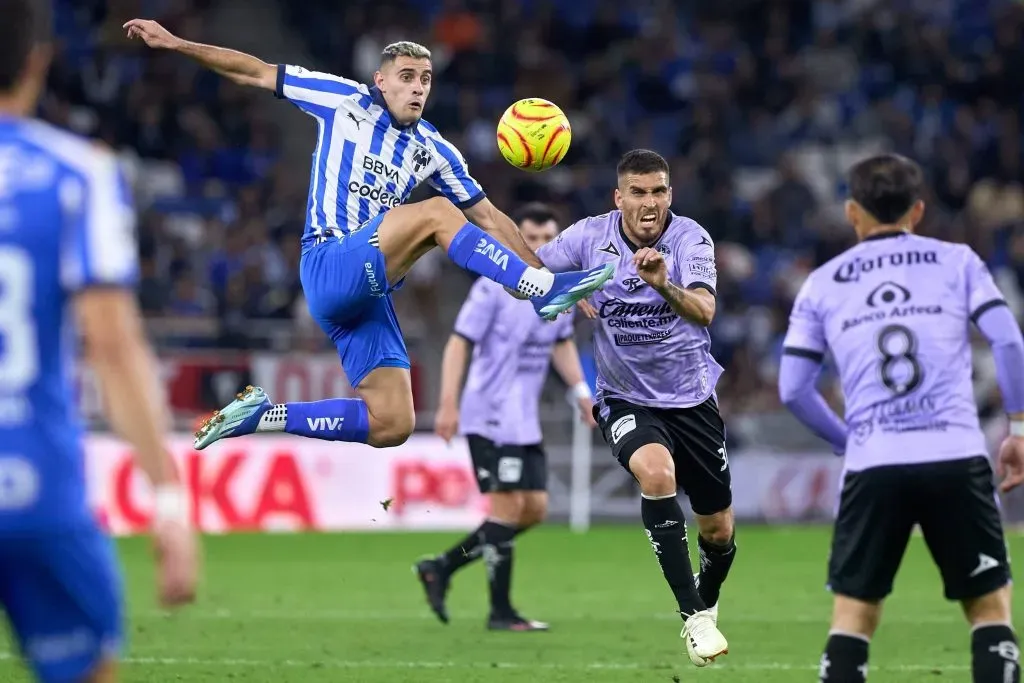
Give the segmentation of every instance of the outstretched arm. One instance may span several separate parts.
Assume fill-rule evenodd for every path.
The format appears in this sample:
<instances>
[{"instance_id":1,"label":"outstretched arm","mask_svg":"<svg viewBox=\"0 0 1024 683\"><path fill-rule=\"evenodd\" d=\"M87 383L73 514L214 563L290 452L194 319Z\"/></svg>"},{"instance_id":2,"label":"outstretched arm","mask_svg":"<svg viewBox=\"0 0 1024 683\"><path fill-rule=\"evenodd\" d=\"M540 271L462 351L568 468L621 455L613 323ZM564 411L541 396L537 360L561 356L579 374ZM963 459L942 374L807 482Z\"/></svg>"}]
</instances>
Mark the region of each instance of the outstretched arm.
<instances>
[{"instance_id":1,"label":"outstretched arm","mask_svg":"<svg viewBox=\"0 0 1024 683\"><path fill-rule=\"evenodd\" d=\"M132 19L122 26L127 30L129 38L139 37L151 48L175 51L192 58L207 68L241 85L257 87L274 91L277 84L277 67L248 54L229 49L187 41L174 35L154 20Z\"/></svg>"}]
</instances>

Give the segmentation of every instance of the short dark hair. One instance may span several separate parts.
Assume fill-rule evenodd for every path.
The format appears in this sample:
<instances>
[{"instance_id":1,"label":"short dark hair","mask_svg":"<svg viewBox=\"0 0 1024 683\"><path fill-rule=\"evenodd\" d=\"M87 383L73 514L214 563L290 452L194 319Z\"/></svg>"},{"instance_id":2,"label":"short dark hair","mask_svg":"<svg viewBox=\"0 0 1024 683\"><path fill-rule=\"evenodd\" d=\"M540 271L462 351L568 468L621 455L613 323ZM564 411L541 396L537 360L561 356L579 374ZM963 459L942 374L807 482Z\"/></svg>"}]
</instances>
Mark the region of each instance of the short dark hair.
<instances>
[{"instance_id":1,"label":"short dark hair","mask_svg":"<svg viewBox=\"0 0 1024 683\"><path fill-rule=\"evenodd\" d=\"M883 154L866 159L854 165L848 173L849 194L851 199L857 203L882 224L893 224L906 214L921 197L923 188L923 174L919 165L910 159L897 154Z\"/></svg>"},{"instance_id":2,"label":"short dark hair","mask_svg":"<svg viewBox=\"0 0 1024 683\"><path fill-rule=\"evenodd\" d=\"M618 163L616 171L618 176L630 173L639 175L652 173L663 172L668 176L670 171L668 161L658 153L648 149L635 149L625 153Z\"/></svg>"},{"instance_id":3,"label":"short dark hair","mask_svg":"<svg viewBox=\"0 0 1024 683\"><path fill-rule=\"evenodd\" d=\"M52 0L0 0L0 17L4 17L0 24L0 91L10 91L15 87L24 70L31 51L37 44L50 42L52 27L50 15L50 5Z\"/></svg>"},{"instance_id":4,"label":"short dark hair","mask_svg":"<svg viewBox=\"0 0 1024 683\"><path fill-rule=\"evenodd\" d=\"M523 221L529 221L539 224L543 224L554 219L557 223L557 215L553 208L547 204L540 202L530 202L520 207L514 211L511 217L518 227L522 227Z\"/></svg>"}]
</instances>

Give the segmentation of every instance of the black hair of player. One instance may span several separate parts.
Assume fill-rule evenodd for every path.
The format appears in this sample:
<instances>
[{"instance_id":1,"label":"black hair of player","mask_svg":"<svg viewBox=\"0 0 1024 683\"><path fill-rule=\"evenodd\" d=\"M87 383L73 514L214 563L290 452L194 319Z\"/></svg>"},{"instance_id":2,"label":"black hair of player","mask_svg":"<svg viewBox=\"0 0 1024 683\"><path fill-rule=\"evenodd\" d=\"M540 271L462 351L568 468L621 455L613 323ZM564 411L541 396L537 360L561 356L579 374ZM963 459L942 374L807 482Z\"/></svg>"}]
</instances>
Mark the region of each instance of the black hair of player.
<instances>
[{"instance_id":1,"label":"black hair of player","mask_svg":"<svg viewBox=\"0 0 1024 683\"><path fill-rule=\"evenodd\" d=\"M0 0L0 46L0 91L9 92L16 87L24 71L33 48L38 44L50 42L52 27L50 0Z\"/></svg>"},{"instance_id":2,"label":"black hair of player","mask_svg":"<svg viewBox=\"0 0 1024 683\"><path fill-rule=\"evenodd\" d=\"M883 225L894 224L909 211L921 197L923 190L923 172L916 162L897 154L883 154L866 159L854 165L848 175L849 197Z\"/></svg>"},{"instance_id":3,"label":"black hair of player","mask_svg":"<svg viewBox=\"0 0 1024 683\"><path fill-rule=\"evenodd\" d=\"M616 171L618 177L628 174L643 175L662 172L668 177L670 170L669 165L665 158L656 152L645 149L635 149L625 153L618 163Z\"/></svg>"},{"instance_id":4,"label":"black hair of player","mask_svg":"<svg viewBox=\"0 0 1024 683\"><path fill-rule=\"evenodd\" d=\"M525 221L530 221L538 225L541 225L553 220L557 222L558 219L555 210L547 204L540 202L531 202L523 205L514 211L511 217L517 226L521 227Z\"/></svg>"}]
</instances>

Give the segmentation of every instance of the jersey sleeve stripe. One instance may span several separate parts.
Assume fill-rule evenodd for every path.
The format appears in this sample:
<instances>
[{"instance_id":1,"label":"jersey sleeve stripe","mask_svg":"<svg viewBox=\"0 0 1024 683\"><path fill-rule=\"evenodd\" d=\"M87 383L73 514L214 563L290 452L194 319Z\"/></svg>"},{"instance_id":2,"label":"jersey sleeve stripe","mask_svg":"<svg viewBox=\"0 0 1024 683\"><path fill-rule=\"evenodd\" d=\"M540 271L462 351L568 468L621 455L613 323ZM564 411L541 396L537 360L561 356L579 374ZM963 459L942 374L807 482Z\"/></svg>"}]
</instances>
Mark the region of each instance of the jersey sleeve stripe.
<instances>
[{"instance_id":1,"label":"jersey sleeve stripe","mask_svg":"<svg viewBox=\"0 0 1024 683\"><path fill-rule=\"evenodd\" d=\"M784 347L783 354L786 355L808 359L819 363L824 360L824 354L821 352L795 347Z\"/></svg>"},{"instance_id":2,"label":"jersey sleeve stripe","mask_svg":"<svg viewBox=\"0 0 1024 683\"><path fill-rule=\"evenodd\" d=\"M453 203L459 210L465 210L470 208L486 198L486 194L481 190L480 192L469 199Z\"/></svg>"},{"instance_id":3,"label":"jersey sleeve stripe","mask_svg":"<svg viewBox=\"0 0 1024 683\"><path fill-rule=\"evenodd\" d=\"M717 298L717 293L714 287L706 283L702 282L693 282L686 286L686 289L703 289L709 292Z\"/></svg>"},{"instance_id":4,"label":"jersey sleeve stripe","mask_svg":"<svg viewBox=\"0 0 1024 683\"><path fill-rule=\"evenodd\" d=\"M482 192L482 188L473 181L462 162L452 148L444 142L436 138L431 138L431 142L445 160L450 166L454 178L450 180L440 173L436 174L438 181L449 187L453 194L463 202L473 199L478 194Z\"/></svg>"},{"instance_id":5,"label":"jersey sleeve stripe","mask_svg":"<svg viewBox=\"0 0 1024 683\"><path fill-rule=\"evenodd\" d=\"M970 316L971 320L976 326L981 316L986 312L994 308L1001 306L1008 306L1007 302L1003 299L993 299L979 306Z\"/></svg>"},{"instance_id":6,"label":"jersey sleeve stripe","mask_svg":"<svg viewBox=\"0 0 1024 683\"><path fill-rule=\"evenodd\" d=\"M458 329L454 329L453 334L463 339L472 344L476 345L480 343L479 339L475 339L472 335L466 332L462 331Z\"/></svg>"}]
</instances>

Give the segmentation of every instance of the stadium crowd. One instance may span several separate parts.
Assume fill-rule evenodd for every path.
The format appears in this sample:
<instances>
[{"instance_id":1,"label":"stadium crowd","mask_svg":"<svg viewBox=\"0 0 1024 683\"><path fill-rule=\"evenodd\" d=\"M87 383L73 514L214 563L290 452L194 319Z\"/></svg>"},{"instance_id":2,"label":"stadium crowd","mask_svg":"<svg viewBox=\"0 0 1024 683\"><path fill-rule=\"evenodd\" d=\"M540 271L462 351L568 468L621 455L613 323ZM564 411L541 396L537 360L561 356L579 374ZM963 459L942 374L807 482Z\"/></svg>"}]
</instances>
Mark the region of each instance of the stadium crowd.
<instances>
[{"instance_id":1,"label":"stadium crowd","mask_svg":"<svg viewBox=\"0 0 1024 683\"><path fill-rule=\"evenodd\" d=\"M610 209L615 160L627 148L649 147L671 159L675 211L698 219L716 239L719 271L719 311L712 330L715 355L728 369L719 387L727 414L776 409L775 379L781 336L792 299L807 272L848 245L853 235L842 224L843 171L857 156L888 148L919 159L929 171L930 205L923 233L970 243L987 260L1020 317L1024 276L1021 116L1024 87L1024 5L1001 0L840 0L579 2L575 0L376 0L280 2L284 28L303 40L316 62L303 65L369 81L383 45L400 38L422 41L434 50L436 81L426 115L466 156L472 171L498 206L510 211L517 203L540 199L556 205L566 220ZM255 348L268 343L257 320L304 330L297 266L308 170L289 161L270 109L284 105L232 86L175 55L155 53L127 41L119 27L128 16L152 16L184 37L202 40L210 3L197 0L60 0L58 28L63 44L43 109L46 117L115 146L133 170L144 211L140 226L143 281L140 296L148 316L209 322L173 339L176 345ZM561 166L540 176L518 172L499 159L494 140L494 123L508 103L526 96L549 98L565 110L573 125L573 145ZM469 282L440 258L422 265L403 296L416 302L402 317L408 332L444 338L459 302L437 283L452 276L464 292ZM979 382L980 391L995 391L992 380Z\"/></svg>"}]
</instances>

